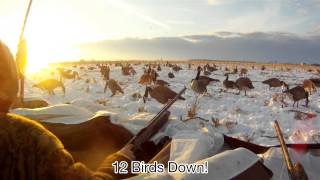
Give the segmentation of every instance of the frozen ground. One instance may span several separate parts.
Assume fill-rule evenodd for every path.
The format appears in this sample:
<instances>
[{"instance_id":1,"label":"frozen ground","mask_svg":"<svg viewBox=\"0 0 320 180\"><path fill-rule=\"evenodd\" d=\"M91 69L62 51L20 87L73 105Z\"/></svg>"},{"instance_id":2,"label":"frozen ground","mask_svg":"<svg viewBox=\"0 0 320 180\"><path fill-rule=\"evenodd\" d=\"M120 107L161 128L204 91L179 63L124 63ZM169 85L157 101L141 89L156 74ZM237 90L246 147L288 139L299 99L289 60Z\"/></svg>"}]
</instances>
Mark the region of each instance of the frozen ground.
<instances>
[{"instance_id":1,"label":"frozen ground","mask_svg":"<svg viewBox=\"0 0 320 180\"><path fill-rule=\"evenodd\" d=\"M208 86L208 90L212 97L206 96L200 97L197 114L198 117L209 120L208 122L198 119L190 120L185 122L181 121L186 119L188 109L195 99L195 93L189 88L190 80L196 76L195 66L189 71L186 64L183 64L183 70L174 73L176 77L171 80L167 75L171 68L162 66L162 71L158 72L161 79L170 82L170 88L177 92L185 86L189 87L184 95L185 101L178 100L170 109L171 113L170 122L162 131L162 133L172 136L179 135L179 133L184 131L201 132L207 133L212 132L224 133L231 136L240 138L244 140L250 139L254 143L264 145L278 144L272 125L273 120L278 120L287 142L294 143L302 142L317 143L319 139L320 131L320 123L319 119L320 109L320 100L318 92L310 96L310 103L308 108L304 107L305 101L301 100L299 108L292 108L292 101L288 100L289 106L282 109L279 103L270 101L273 94L281 92L281 88L269 90L267 85L260 82L272 77L277 77L287 82L292 88L297 84L301 84L303 80L312 77L320 77L312 73L303 71L298 69L285 72L277 70L266 70L262 72L261 69L249 70L248 76L253 82L255 89L251 90L246 98L241 92L241 95L236 95L237 90L230 90L227 92L221 92L222 86L222 82L225 78L224 73L224 66L220 70L216 71L210 76L220 80L221 82L213 83ZM138 108L142 103L141 99L134 99L130 96L136 92L144 94L145 87L137 83L143 72L143 65L139 65L133 66L138 73L134 76L122 76L120 67L116 67L112 64L110 76L119 82L125 93L124 95L120 94L110 98L111 92L103 93L105 83L98 69L90 70L84 65L85 69L75 68L71 66L66 68L78 71L82 80L65 80L66 94L64 97L59 87L55 91L56 95L50 96L47 92L36 88L32 88L33 84L50 77L58 78L57 72L53 74L48 69L29 75L26 84L26 97L40 97L46 100L52 107L34 110L22 109L13 110L14 112L25 115L28 114L48 114L53 113L66 115L47 119L43 117L44 121L70 123L78 123L84 121L89 117L93 116L100 110L99 114L112 114L112 121L126 127L135 133L140 129L164 106L153 99L146 103L145 108L146 112L139 113ZM312 118L302 118L305 120L299 120L295 119L295 113L290 111L292 109L315 114L316 116ZM218 119L221 125L215 126L211 120L213 118ZM229 80L236 80L239 75L230 75ZM99 104L98 100L105 103L105 105ZM60 105L64 103L71 103L67 105Z\"/></svg>"}]
</instances>

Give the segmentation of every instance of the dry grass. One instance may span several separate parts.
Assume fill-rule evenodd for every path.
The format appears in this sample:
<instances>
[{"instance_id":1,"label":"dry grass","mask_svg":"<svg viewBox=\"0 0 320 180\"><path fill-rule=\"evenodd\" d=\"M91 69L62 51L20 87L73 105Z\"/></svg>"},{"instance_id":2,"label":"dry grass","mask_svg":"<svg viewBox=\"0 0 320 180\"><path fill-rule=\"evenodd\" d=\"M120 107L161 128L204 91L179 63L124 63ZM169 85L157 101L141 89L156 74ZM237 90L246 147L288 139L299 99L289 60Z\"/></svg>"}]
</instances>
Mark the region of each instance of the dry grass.
<instances>
[{"instance_id":1,"label":"dry grass","mask_svg":"<svg viewBox=\"0 0 320 180\"><path fill-rule=\"evenodd\" d=\"M214 127L218 127L222 125L220 121L220 119L214 118L211 119L211 120L214 126Z\"/></svg>"},{"instance_id":2,"label":"dry grass","mask_svg":"<svg viewBox=\"0 0 320 180\"><path fill-rule=\"evenodd\" d=\"M197 96L194 102L189 109L187 113L187 117L190 118L194 118L196 116L197 112L197 110L199 102L198 103L199 96Z\"/></svg>"}]
</instances>

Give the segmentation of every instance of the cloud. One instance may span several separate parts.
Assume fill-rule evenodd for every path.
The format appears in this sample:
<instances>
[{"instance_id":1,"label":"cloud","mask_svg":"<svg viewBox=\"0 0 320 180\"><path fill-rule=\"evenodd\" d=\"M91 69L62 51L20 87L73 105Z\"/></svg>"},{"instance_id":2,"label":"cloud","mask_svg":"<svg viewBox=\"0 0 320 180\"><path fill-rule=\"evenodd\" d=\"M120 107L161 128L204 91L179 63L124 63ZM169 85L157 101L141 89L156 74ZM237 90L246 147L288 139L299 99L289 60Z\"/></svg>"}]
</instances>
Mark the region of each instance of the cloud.
<instances>
[{"instance_id":1,"label":"cloud","mask_svg":"<svg viewBox=\"0 0 320 180\"><path fill-rule=\"evenodd\" d=\"M168 59L212 59L235 60L251 60L263 62L301 63L299 62L314 63L319 62L320 54L320 36L300 36L291 33L275 32L261 32L245 33L219 32L212 35L191 35L179 37L161 37L148 39L134 38L130 38L115 40L109 40L93 43L83 44L79 46L84 58L89 58L102 57L106 59L157 59L161 58Z\"/></svg>"}]
</instances>

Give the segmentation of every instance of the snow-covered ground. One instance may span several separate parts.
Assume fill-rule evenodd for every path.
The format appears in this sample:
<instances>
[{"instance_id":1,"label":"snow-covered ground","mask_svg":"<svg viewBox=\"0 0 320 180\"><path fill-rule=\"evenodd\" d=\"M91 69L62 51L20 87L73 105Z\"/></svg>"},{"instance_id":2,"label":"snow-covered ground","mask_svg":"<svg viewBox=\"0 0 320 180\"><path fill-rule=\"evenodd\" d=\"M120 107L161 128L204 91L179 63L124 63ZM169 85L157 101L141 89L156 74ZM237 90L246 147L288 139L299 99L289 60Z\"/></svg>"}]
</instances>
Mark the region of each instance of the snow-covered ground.
<instances>
[{"instance_id":1,"label":"snow-covered ground","mask_svg":"<svg viewBox=\"0 0 320 180\"><path fill-rule=\"evenodd\" d=\"M174 73L176 77L172 79L168 78L168 72L172 71L170 67L162 66L162 71L159 72L160 78L170 83L170 88L177 92L181 90L185 85L188 88L184 95L186 101L178 100L170 109L171 112L170 123L163 129L163 133L173 136L180 131L188 129L198 130L203 128L210 129L214 132L221 132L245 140L249 138L253 143L264 145L278 144L272 124L273 120L278 120L285 137L288 142L293 143L303 142L318 143L320 132L320 123L319 119L320 109L320 102L319 93L313 93L310 97L310 103L308 108L304 107L305 101L301 100L299 108L292 108L292 100L286 99L290 106L282 108L280 103L270 101L273 94L281 92L281 88L269 89L267 85L260 82L272 77L276 77L287 82L292 88L297 84L301 84L303 80L312 77L320 77L312 73L297 69L285 72L278 70L273 70L269 69L262 71L259 69L249 70L248 76L253 82L255 89L248 92L248 96L240 95L236 95L237 90L228 90L228 92L220 91L223 87L222 82L225 78L224 73L224 66L219 70L214 72L210 77L221 80L221 82L209 84L208 91L212 96L204 96L200 97L197 110L197 116L209 120L208 122L198 119L190 120L185 122L181 121L187 119L187 113L188 109L195 100L195 94L190 88L190 80L196 76L195 66L189 71L186 64L182 64L183 70ZM72 113L76 118L55 118L46 120L51 122L76 123L84 121L90 116L95 115L97 111L108 111L99 113L113 113L113 122L123 125L136 134L145 124L164 106L152 98L146 103L145 108L146 112L139 113L138 110L142 103L141 99L134 99L131 95L136 92L144 95L145 87L137 83L143 72L143 65L137 65L133 66L138 73L134 76L122 76L120 67L112 65L111 70L110 77L118 81L125 93L124 95L120 94L110 98L111 93L108 89L106 93L103 93L105 83L98 68L89 71L87 67L81 70L79 66L75 68L71 66L65 68L78 71L82 80L65 80L66 92L65 97L59 87L55 91L55 95L51 96L45 91L35 88L31 88L33 84L45 79L54 77L58 79L58 73L53 73L47 69L34 74L29 75L26 84L26 97L40 97L44 99L51 105L56 105L50 109L60 108L64 113ZM295 112L290 112L290 110L297 110L312 113L316 115L315 117L303 120L299 120L295 119ZM27 110L19 109L14 111L25 116ZM215 126L210 119L218 119L221 125ZM230 75L229 80L236 80L239 75ZM46 113L47 108L34 111ZM61 107L60 103L71 103ZM105 105L100 104L103 101Z\"/></svg>"},{"instance_id":2,"label":"snow-covered ground","mask_svg":"<svg viewBox=\"0 0 320 180\"><path fill-rule=\"evenodd\" d=\"M319 75L299 69L284 72L279 70L268 69L263 71L259 69L249 70L248 77L253 81L254 89L248 92L248 96L240 95L236 95L237 90L222 91L223 87L222 82L225 78L224 66L219 70L214 72L210 77L221 80L208 86L208 91L211 96L202 96L198 99L197 118L188 120L187 114L188 110L194 102L196 95L190 88L190 82L196 75L196 66L189 71L186 64L182 64L183 70L174 73L176 78L170 79L167 75L171 68L162 66L162 71L159 72L160 78L170 83L170 88L177 92L185 86L188 88L183 95L187 100L177 100L170 109L171 114L169 122L152 140L156 141L164 135L173 137L170 153L170 160L181 163L193 163L206 158L214 157L219 151L223 145L223 139L221 133L262 145L273 145L278 144L272 124L273 120L278 120L287 143L320 143L320 103L319 92L313 93L310 97L309 107L304 107L305 101L301 100L299 108L292 107L293 101L285 99L290 104L286 107L282 108L280 103L271 100L272 94L281 93L281 88L269 90L268 86L260 82L272 77L276 77L286 82L293 88L296 84L302 84L303 80L313 77L319 78ZM123 76L120 67L111 66L111 78L117 80L124 91L124 95L120 94L110 97L111 91L103 92L105 83L98 68L90 70L84 65L85 69L70 66L64 68L79 71L81 80L65 80L66 93L65 97L60 89L56 88L55 95L50 95L45 91L32 87L32 85L48 78L58 78L58 73L52 73L50 69L46 69L37 73L28 76L26 84L26 97L42 98L49 103L49 107L34 109L16 109L12 112L32 118L50 122L57 122L70 124L83 122L97 115L110 115L112 122L122 125L135 134L148 123L148 121L164 106L150 97L144 107L146 112L138 112L139 107L143 106L143 101L132 97L133 93L144 94L145 86L137 84L143 72L143 65L137 65L133 66L138 73L134 76ZM278 161L266 161L269 168L282 168L281 172L275 170L273 179L287 179L286 171L280 155L275 157ZM310 161L302 161L311 179L318 177L316 168L309 168ZM291 110L296 110L312 114L312 116L301 116L297 119L297 114ZM230 75L228 80L236 80L239 75ZM211 180L211 175L206 177ZM220 165L214 163L214 167ZM214 169L208 170L214 173ZM245 162L247 158L241 159ZM212 119L216 120L215 124Z\"/></svg>"}]
</instances>

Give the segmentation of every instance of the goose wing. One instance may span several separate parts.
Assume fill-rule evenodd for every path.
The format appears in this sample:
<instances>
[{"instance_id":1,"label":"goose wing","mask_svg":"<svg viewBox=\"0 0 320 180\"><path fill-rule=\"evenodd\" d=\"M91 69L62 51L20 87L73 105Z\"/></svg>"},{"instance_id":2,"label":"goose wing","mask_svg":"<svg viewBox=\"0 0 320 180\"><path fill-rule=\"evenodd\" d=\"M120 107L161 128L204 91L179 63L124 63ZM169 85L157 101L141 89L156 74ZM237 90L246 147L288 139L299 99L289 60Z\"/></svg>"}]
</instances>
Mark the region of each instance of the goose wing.
<instances>
[{"instance_id":1,"label":"goose wing","mask_svg":"<svg viewBox=\"0 0 320 180\"><path fill-rule=\"evenodd\" d=\"M207 92L207 88L206 87L207 85L201 81L197 80L192 80L191 85L191 89L195 92L201 94L205 92Z\"/></svg>"},{"instance_id":2,"label":"goose wing","mask_svg":"<svg viewBox=\"0 0 320 180\"><path fill-rule=\"evenodd\" d=\"M163 104L167 103L169 99L175 98L174 97L178 94L169 88L165 86L157 86L155 87L149 92L151 97L152 97L158 101L159 102Z\"/></svg>"}]
</instances>

